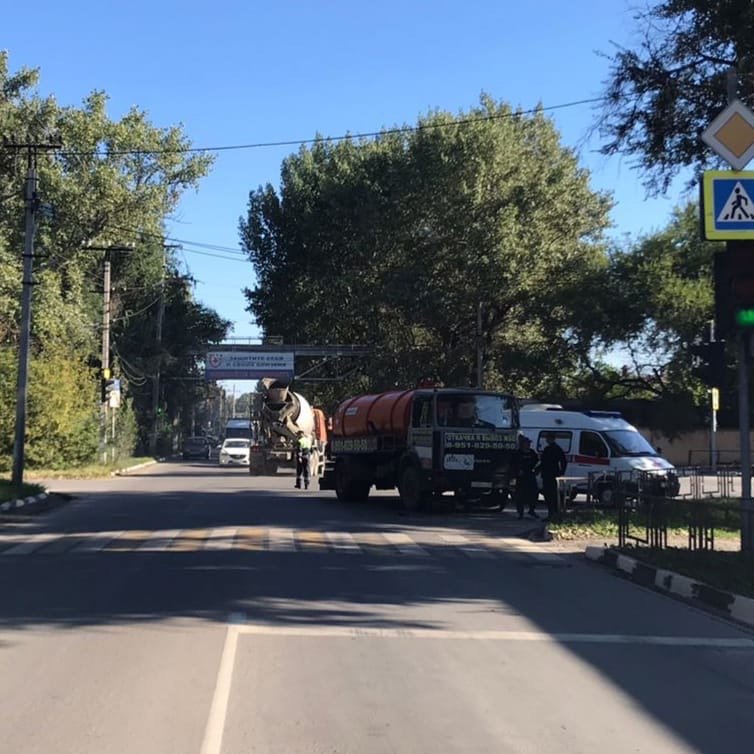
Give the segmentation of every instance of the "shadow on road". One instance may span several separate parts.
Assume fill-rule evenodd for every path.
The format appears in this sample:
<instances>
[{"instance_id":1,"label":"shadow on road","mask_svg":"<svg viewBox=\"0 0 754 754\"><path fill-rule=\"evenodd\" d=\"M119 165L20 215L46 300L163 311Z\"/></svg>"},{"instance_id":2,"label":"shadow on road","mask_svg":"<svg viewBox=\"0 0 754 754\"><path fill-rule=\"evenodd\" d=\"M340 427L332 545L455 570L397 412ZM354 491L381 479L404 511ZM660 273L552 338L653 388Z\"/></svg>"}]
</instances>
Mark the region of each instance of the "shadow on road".
<instances>
[{"instance_id":1,"label":"shadow on road","mask_svg":"<svg viewBox=\"0 0 754 754\"><path fill-rule=\"evenodd\" d=\"M502 556L487 560L469 560L457 547L437 541L424 557L396 551L343 552L316 546L284 552L251 545L225 550L179 550L152 552L128 548L128 532L143 530L199 530L220 527L290 527L299 530L378 534L444 526L472 534L511 536L522 531L510 515L461 515L441 513L410 517L397 515L394 496L377 496L361 506L341 504L333 496L316 493L293 494L293 489L250 490L233 488L218 492L167 489L153 495L128 488L94 494L34 524L28 534L49 533L52 553L0 556L0 628L11 631L37 627L122 626L183 619L226 623L230 614L242 613L249 622L275 626L324 625L391 628L453 629L450 614L458 621L472 614L483 626L495 629L525 626L548 634L634 634L656 636L741 636L737 630L648 591L622 581L572 555L563 555L559 564ZM563 645L697 751L724 751L754 734L750 708L754 693L754 652L679 647L618 646L583 643ZM116 530L126 531L121 544L89 554L69 552L67 547L87 535ZM494 651L515 652L515 644L499 643ZM721 688L729 696L721 701Z\"/></svg>"}]
</instances>

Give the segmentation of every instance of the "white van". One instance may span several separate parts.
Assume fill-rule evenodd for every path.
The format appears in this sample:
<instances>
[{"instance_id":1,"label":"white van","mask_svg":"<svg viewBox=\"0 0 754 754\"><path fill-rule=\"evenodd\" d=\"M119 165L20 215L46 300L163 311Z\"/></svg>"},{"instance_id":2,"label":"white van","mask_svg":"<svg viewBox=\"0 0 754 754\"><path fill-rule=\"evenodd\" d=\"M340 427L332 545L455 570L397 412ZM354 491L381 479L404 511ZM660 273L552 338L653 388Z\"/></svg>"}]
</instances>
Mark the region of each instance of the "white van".
<instances>
[{"instance_id":1,"label":"white van","mask_svg":"<svg viewBox=\"0 0 754 754\"><path fill-rule=\"evenodd\" d=\"M547 434L553 433L557 442L564 450L568 463L564 476L578 479L570 488L571 497L588 491L588 479L595 481L592 492L600 503L607 504L610 500L612 486L609 482L618 472L642 472L659 494L673 497L679 493L678 476L673 465L657 453L645 438L617 412L565 410L556 404L532 404L520 406L521 433L527 436L539 454L545 446Z\"/></svg>"}]
</instances>

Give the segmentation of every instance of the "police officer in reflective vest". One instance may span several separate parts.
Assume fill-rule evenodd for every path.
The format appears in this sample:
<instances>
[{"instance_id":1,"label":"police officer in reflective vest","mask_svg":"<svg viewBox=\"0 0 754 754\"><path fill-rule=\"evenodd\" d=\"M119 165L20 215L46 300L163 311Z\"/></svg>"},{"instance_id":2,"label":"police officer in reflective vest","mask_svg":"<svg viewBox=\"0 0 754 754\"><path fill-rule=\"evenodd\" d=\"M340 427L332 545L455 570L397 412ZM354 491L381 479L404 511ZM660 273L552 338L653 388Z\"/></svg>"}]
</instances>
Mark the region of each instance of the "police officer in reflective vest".
<instances>
[{"instance_id":1,"label":"police officer in reflective vest","mask_svg":"<svg viewBox=\"0 0 754 754\"><path fill-rule=\"evenodd\" d=\"M303 476L304 489L308 489L310 480L310 470L309 470L312 445L311 438L300 432L297 437L296 446L296 480L295 487L300 489Z\"/></svg>"}]
</instances>

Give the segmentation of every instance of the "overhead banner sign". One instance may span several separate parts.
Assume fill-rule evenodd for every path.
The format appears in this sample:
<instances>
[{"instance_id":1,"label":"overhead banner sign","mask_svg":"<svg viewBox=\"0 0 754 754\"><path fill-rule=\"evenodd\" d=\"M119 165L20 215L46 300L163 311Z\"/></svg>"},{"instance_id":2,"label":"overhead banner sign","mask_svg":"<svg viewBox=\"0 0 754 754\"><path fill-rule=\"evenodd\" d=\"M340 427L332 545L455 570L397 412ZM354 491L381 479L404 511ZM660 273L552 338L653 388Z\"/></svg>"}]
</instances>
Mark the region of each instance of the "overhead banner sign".
<instances>
[{"instance_id":1,"label":"overhead banner sign","mask_svg":"<svg viewBox=\"0 0 754 754\"><path fill-rule=\"evenodd\" d=\"M290 352L240 352L227 351L225 352L211 352L207 354L205 365L205 380L261 379L267 377L289 382L294 378L294 354Z\"/></svg>"},{"instance_id":2,"label":"overhead banner sign","mask_svg":"<svg viewBox=\"0 0 754 754\"><path fill-rule=\"evenodd\" d=\"M754 239L754 171L737 172L733 171L706 171L703 176L703 207L704 237L709 240L735 240Z\"/></svg>"}]
</instances>

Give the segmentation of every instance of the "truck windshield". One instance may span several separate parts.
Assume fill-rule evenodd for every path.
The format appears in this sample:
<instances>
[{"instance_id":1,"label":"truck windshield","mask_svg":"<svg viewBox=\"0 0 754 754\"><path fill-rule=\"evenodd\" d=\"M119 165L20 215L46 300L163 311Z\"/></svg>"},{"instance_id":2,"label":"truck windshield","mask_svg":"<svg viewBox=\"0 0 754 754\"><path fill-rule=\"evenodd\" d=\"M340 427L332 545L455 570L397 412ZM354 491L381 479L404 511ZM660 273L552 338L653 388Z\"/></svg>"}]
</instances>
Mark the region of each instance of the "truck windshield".
<instances>
[{"instance_id":1,"label":"truck windshield","mask_svg":"<svg viewBox=\"0 0 754 754\"><path fill-rule=\"evenodd\" d=\"M513 428L513 400L507 396L483 394L461 394L457 395L439 395L437 401L437 422L439 426L508 429Z\"/></svg>"},{"instance_id":2,"label":"truck windshield","mask_svg":"<svg viewBox=\"0 0 754 754\"><path fill-rule=\"evenodd\" d=\"M608 443L613 456L658 456L655 450L639 432L628 430L610 430L602 433Z\"/></svg>"}]
</instances>

